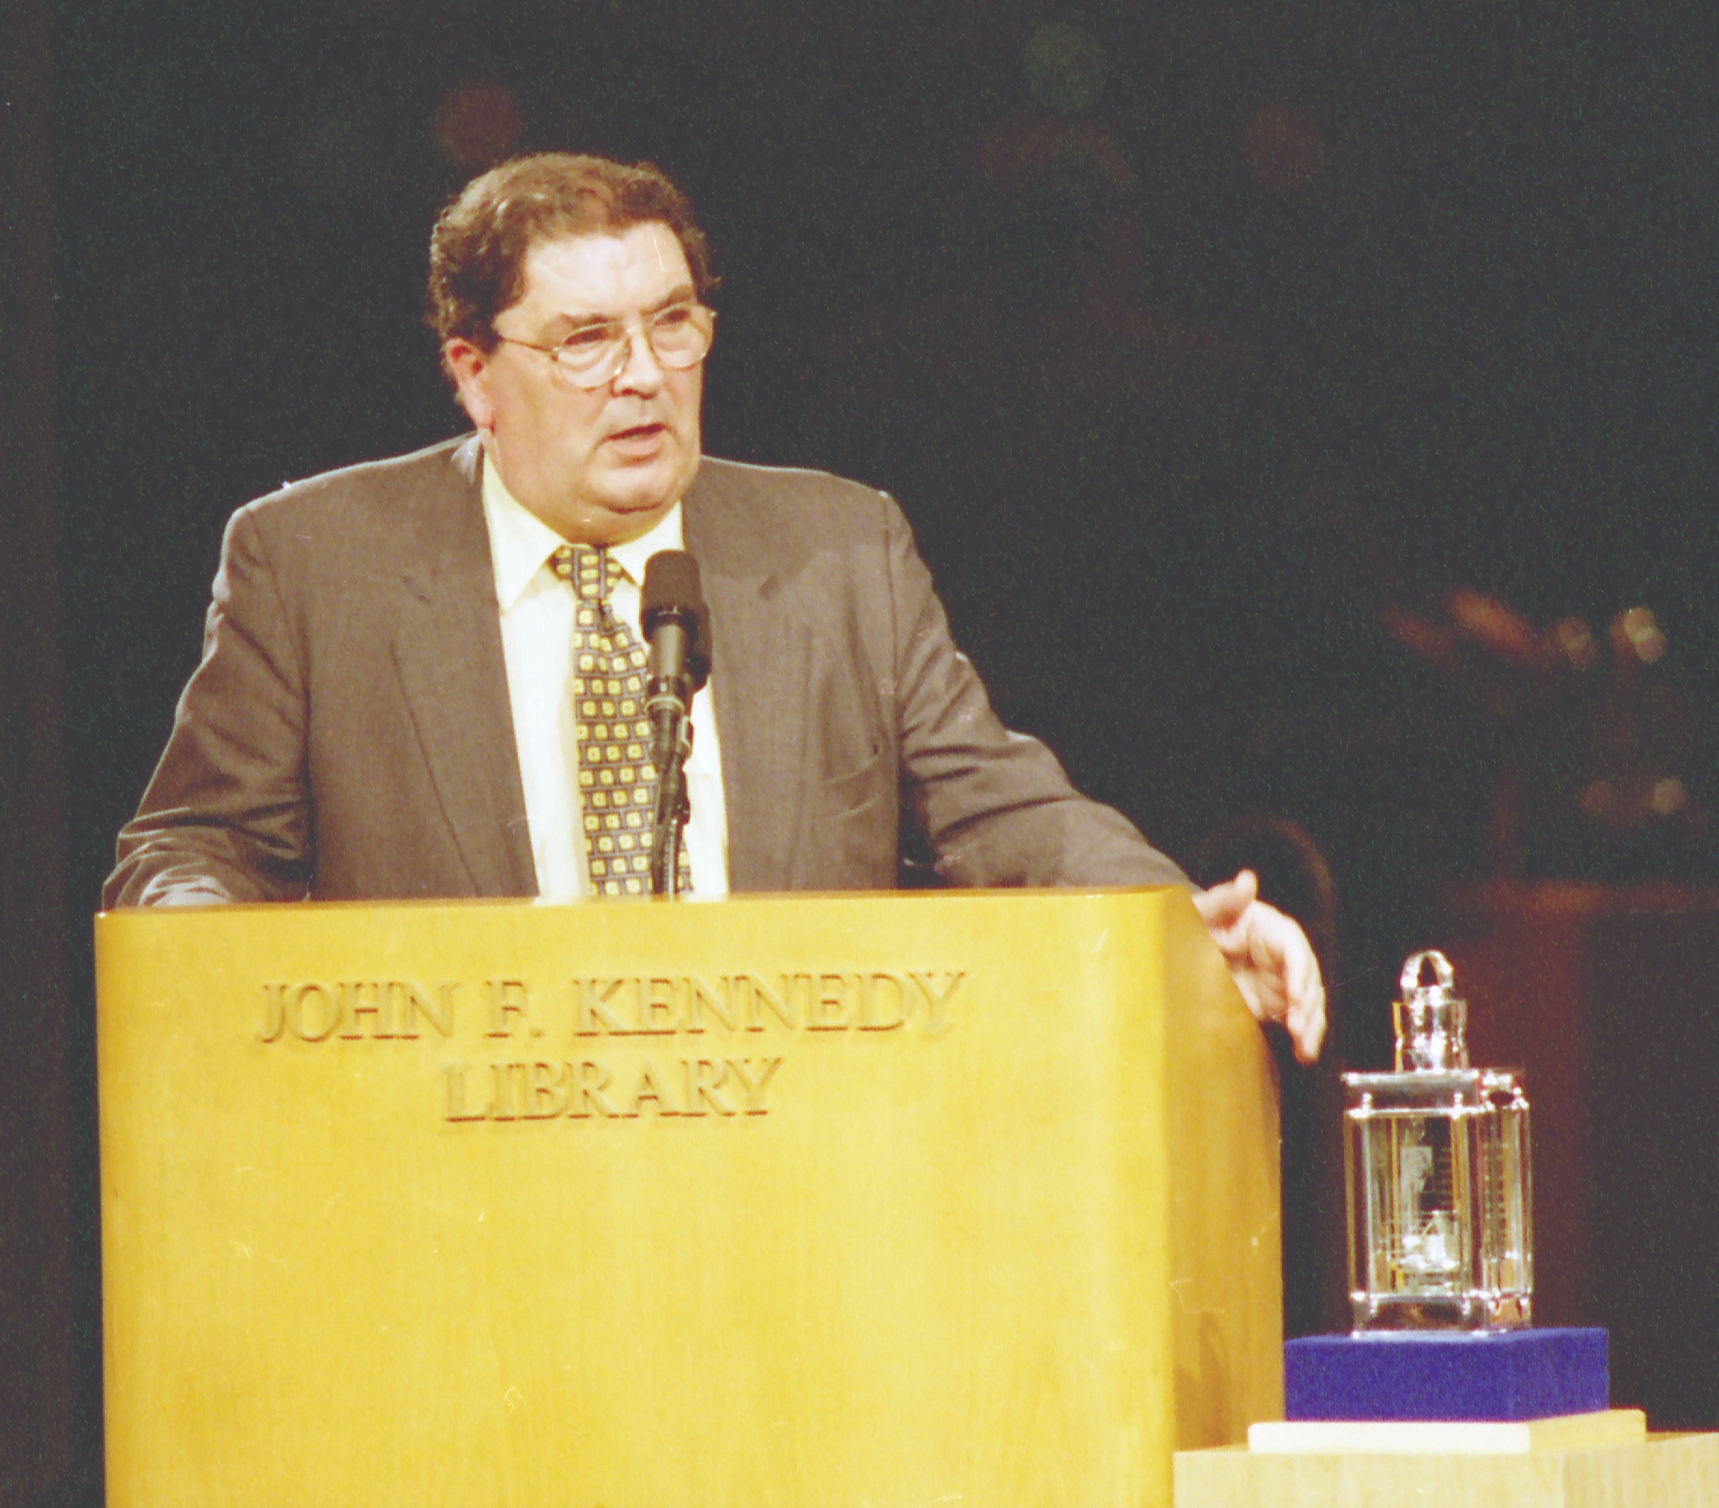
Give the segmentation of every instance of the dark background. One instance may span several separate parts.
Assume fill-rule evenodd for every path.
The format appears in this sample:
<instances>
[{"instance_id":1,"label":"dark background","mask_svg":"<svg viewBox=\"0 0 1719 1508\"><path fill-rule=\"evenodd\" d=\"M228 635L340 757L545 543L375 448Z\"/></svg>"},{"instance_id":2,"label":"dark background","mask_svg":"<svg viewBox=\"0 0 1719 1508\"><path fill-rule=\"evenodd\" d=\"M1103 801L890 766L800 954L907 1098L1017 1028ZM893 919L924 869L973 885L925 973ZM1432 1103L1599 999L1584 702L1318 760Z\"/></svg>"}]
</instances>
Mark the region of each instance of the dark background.
<instances>
[{"instance_id":1,"label":"dark background","mask_svg":"<svg viewBox=\"0 0 1719 1508\"><path fill-rule=\"evenodd\" d=\"M1320 849L1337 886L1338 1061L1378 1063L1389 987L1440 883L1485 872L1697 879L1711 875L1709 711L1719 673L1712 576L1719 200L1719 23L1706 0L1056 3L402 0L18 0L4 23L5 637L6 998L0 1005L0 1258L0 1503L86 1499L99 1479L99 1288L89 913L193 664L225 516L288 478L433 442L461 429L420 322L425 239L437 209L470 175L512 151L565 147L657 161L699 204L723 278L704 432L713 454L843 471L894 491L916 528L957 627L1007 720L1048 738L1080 782L1185 859L1220 825L1252 814L1292 820ZM1646 604L1670 647L1645 670L1615 671L1605 623ZM1676 809L1604 821L1598 779L1625 791L1648 745ZM1577 615L1594 637L1542 636Z\"/></svg>"}]
</instances>

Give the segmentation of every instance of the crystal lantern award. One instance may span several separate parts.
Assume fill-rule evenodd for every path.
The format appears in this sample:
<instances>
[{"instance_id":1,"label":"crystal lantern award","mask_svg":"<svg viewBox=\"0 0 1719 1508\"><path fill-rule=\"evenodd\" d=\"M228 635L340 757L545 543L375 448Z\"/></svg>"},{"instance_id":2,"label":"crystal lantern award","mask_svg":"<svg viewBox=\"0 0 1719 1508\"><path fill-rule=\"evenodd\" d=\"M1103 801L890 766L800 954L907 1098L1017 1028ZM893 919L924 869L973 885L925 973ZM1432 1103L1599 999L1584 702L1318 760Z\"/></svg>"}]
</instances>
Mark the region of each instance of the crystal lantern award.
<instances>
[{"instance_id":1,"label":"crystal lantern award","mask_svg":"<svg viewBox=\"0 0 1719 1508\"><path fill-rule=\"evenodd\" d=\"M1443 954L1432 950L1410 956L1401 974L1401 999L1394 1003L1395 1072L1345 1074L1345 1162L1350 1294L1355 1333L1413 1329L1506 1330L1529 1325L1531 1312L1532 1248L1528 1105L1519 1072L1470 1068L1466 1040L1466 1003L1453 994L1453 971Z\"/></svg>"}]
</instances>

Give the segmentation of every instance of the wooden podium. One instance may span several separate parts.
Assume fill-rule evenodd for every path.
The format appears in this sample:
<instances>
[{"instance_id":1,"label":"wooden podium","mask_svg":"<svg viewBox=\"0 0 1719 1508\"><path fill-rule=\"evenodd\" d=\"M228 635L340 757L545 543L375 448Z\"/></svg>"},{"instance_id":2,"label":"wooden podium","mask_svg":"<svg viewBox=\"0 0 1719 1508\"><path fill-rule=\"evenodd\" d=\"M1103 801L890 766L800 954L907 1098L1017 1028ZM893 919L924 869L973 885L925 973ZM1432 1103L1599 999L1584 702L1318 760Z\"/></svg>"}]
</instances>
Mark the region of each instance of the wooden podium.
<instances>
[{"instance_id":1,"label":"wooden podium","mask_svg":"<svg viewBox=\"0 0 1719 1508\"><path fill-rule=\"evenodd\" d=\"M747 899L713 903L314 905L103 914L97 926L108 1502L112 1507L799 1508L803 1505L1169 1505L1172 1451L1241 1441L1250 1422L1281 1416L1277 1121L1271 1058L1182 890Z\"/></svg>"}]
</instances>

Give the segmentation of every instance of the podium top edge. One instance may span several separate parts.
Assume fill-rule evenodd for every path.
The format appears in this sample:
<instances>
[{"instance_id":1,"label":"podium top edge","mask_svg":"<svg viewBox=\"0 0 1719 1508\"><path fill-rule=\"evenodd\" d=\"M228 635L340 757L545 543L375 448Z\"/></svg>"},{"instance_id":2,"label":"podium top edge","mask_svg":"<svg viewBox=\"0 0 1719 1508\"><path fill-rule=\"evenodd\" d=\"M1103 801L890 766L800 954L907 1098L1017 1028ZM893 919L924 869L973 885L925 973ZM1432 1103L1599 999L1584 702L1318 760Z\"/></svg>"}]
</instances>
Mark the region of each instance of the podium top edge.
<instances>
[{"instance_id":1,"label":"podium top edge","mask_svg":"<svg viewBox=\"0 0 1719 1508\"><path fill-rule=\"evenodd\" d=\"M750 892L717 897L650 897L596 902L604 906L668 905L719 906L802 906L810 902L913 904L937 904L978 899L1005 899L1015 901L1035 898L1062 903L1189 890L1187 886L1172 884L1149 886L1014 887L911 890ZM588 898L560 900L537 897L403 897L385 899L252 902L218 902L102 909L93 914L96 922L136 917L243 915L262 913L345 913L367 910L409 910L576 911L594 903Z\"/></svg>"}]
</instances>

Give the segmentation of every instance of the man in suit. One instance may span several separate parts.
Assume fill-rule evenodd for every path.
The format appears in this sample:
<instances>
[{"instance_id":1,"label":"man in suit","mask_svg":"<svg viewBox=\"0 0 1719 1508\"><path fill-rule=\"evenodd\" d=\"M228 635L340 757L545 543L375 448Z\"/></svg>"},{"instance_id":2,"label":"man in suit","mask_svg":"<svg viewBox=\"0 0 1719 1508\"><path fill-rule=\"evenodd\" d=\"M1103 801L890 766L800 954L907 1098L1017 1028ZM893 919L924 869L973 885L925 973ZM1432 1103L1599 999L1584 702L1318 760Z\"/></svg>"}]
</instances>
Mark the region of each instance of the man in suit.
<instances>
[{"instance_id":1,"label":"man in suit","mask_svg":"<svg viewBox=\"0 0 1719 1508\"><path fill-rule=\"evenodd\" d=\"M431 450L318 477L241 509L228 528L199 668L137 816L122 832L107 905L319 898L547 894L632 888L644 768L615 765L633 701L581 700L618 691L637 648L638 584L646 557L683 546L699 561L712 618L711 687L694 701L688 844L694 892L884 888L894 883L903 804L951 883L969 885L1186 883L1117 812L1083 799L1038 742L1007 732L955 646L900 510L885 495L829 476L738 465L701 456L702 367L715 319L703 237L681 193L654 169L549 155L502 166L472 183L438 221L431 247L430 318L475 435ZM1251 874L1195 896L1255 1015L1283 1020L1304 1060L1317 1053L1324 1026L1324 994L1306 937L1290 919L1257 901Z\"/></svg>"}]
</instances>

